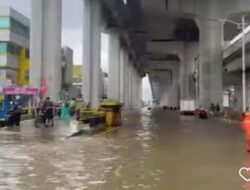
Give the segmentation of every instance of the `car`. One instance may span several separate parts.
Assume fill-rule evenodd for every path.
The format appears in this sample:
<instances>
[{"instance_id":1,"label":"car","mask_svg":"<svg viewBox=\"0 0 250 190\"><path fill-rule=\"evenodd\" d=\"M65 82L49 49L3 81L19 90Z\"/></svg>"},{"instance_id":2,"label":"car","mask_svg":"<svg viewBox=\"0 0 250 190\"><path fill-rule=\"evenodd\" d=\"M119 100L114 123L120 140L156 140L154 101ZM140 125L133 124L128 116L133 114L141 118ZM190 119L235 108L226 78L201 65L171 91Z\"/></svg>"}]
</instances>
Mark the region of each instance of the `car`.
<instances>
[{"instance_id":1,"label":"car","mask_svg":"<svg viewBox=\"0 0 250 190\"><path fill-rule=\"evenodd\" d=\"M200 108L196 110L196 115L201 119L207 119L208 117L207 109L206 111L204 108Z\"/></svg>"}]
</instances>

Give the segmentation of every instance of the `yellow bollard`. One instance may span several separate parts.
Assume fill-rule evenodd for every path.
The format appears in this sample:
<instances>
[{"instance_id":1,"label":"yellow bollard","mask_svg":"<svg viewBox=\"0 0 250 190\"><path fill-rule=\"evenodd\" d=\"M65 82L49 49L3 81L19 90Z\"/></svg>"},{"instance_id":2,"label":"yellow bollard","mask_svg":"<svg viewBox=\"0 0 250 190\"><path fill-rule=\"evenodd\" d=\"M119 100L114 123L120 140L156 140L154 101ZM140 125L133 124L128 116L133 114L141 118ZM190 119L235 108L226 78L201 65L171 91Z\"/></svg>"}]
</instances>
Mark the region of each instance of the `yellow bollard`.
<instances>
[{"instance_id":1,"label":"yellow bollard","mask_svg":"<svg viewBox=\"0 0 250 190\"><path fill-rule=\"evenodd\" d=\"M109 101L105 101L101 103L101 108L105 113L105 123L107 127L112 127L119 126L121 124L120 109L122 105L118 102Z\"/></svg>"},{"instance_id":2,"label":"yellow bollard","mask_svg":"<svg viewBox=\"0 0 250 190\"><path fill-rule=\"evenodd\" d=\"M111 111L107 111L106 113L105 124L109 127L113 126L113 112Z\"/></svg>"}]
</instances>

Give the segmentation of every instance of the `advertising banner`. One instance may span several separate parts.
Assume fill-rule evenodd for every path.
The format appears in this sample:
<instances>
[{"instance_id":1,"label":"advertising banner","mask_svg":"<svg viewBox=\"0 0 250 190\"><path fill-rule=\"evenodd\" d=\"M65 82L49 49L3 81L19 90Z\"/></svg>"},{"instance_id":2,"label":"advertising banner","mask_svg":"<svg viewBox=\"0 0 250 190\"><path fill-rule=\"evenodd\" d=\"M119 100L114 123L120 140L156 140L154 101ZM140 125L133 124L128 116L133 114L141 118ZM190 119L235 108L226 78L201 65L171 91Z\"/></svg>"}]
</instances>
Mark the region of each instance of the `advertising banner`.
<instances>
[{"instance_id":1,"label":"advertising banner","mask_svg":"<svg viewBox=\"0 0 250 190\"><path fill-rule=\"evenodd\" d=\"M3 94L6 95L38 95L39 91L38 88L28 87L4 87L3 90Z\"/></svg>"}]
</instances>

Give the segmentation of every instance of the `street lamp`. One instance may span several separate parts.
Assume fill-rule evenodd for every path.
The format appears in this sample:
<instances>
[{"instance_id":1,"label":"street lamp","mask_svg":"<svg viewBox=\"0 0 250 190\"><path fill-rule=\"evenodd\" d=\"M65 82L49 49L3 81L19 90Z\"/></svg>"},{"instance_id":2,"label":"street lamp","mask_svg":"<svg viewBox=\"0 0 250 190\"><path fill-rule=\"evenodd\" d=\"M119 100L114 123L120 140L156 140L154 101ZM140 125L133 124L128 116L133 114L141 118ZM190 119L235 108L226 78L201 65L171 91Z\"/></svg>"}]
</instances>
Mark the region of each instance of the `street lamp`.
<instances>
[{"instance_id":1,"label":"street lamp","mask_svg":"<svg viewBox=\"0 0 250 190\"><path fill-rule=\"evenodd\" d=\"M246 112L246 67L245 50L245 17L243 14L242 19L242 27L241 25L242 31L242 85L243 101L243 112Z\"/></svg>"}]
</instances>

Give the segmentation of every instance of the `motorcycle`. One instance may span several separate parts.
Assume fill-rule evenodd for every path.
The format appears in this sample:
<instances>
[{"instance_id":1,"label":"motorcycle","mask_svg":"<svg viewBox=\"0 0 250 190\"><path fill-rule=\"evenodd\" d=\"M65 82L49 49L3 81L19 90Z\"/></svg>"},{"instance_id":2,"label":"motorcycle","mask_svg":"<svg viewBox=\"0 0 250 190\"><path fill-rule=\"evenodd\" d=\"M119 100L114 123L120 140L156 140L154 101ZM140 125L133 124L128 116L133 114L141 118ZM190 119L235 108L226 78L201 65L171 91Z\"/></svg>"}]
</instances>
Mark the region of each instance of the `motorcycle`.
<instances>
[{"instance_id":1,"label":"motorcycle","mask_svg":"<svg viewBox=\"0 0 250 190\"><path fill-rule=\"evenodd\" d=\"M21 113L10 111L6 114L5 118L6 124L6 126L11 127L15 126L13 125L19 126L20 124L21 117Z\"/></svg>"}]
</instances>

